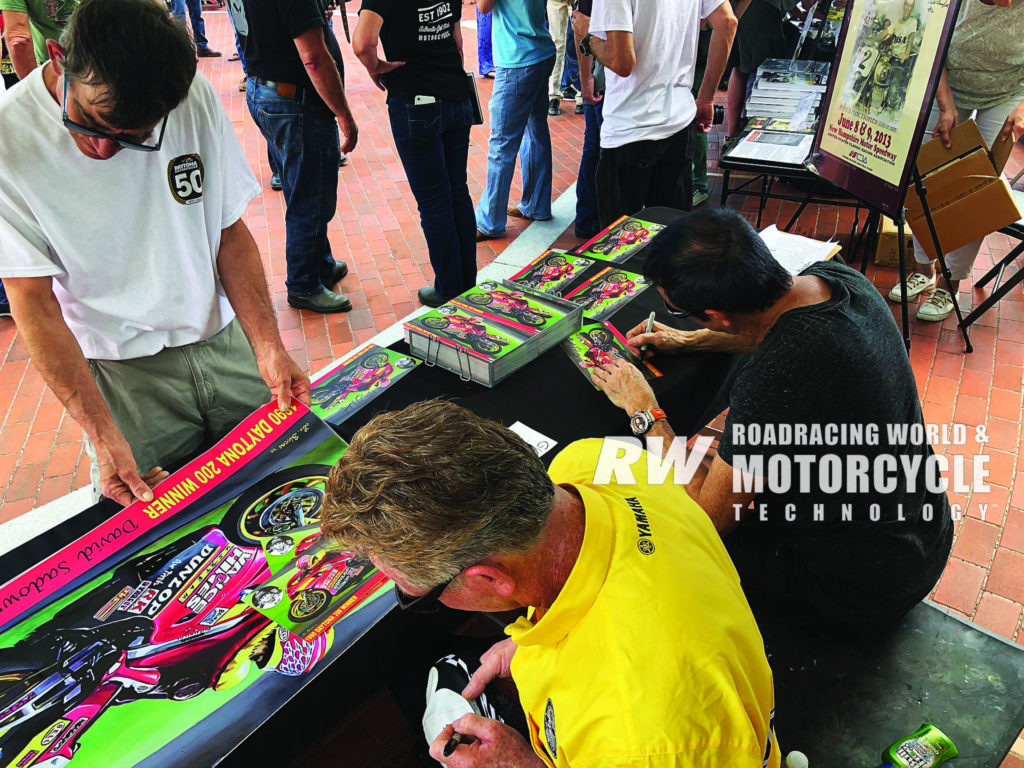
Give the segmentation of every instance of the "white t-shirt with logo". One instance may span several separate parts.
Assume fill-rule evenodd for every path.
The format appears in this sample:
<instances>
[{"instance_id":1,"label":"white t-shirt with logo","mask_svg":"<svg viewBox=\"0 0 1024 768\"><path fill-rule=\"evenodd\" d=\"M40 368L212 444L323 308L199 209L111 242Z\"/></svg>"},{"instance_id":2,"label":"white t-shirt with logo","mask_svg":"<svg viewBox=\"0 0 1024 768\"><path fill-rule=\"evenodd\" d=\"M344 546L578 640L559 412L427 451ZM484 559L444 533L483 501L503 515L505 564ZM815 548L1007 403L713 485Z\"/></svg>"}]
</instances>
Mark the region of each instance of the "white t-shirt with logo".
<instances>
[{"instance_id":1,"label":"white t-shirt with logo","mask_svg":"<svg viewBox=\"0 0 1024 768\"><path fill-rule=\"evenodd\" d=\"M709 17L725 0L594 0L589 32L604 40L611 31L632 32L637 61L630 76L624 79L607 68L601 143L602 148L613 148L638 141L663 139L673 135L691 123L696 115L695 101L691 93L701 18Z\"/></svg>"},{"instance_id":2,"label":"white t-shirt with logo","mask_svg":"<svg viewBox=\"0 0 1024 768\"><path fill-rule=\"evenodd\" d=\"M236 222L260 190L216 92L205 78L197 73L186 100L169 115L161 151L148 153L125 149L105 161L84 156L61 121L62 111L45 87L40 66L0 101L0 278L53 276L53 287L65 319L88 359L133 359L211 337L235 318L216 269L222 229Z\"/></svg>"}]
</instances>

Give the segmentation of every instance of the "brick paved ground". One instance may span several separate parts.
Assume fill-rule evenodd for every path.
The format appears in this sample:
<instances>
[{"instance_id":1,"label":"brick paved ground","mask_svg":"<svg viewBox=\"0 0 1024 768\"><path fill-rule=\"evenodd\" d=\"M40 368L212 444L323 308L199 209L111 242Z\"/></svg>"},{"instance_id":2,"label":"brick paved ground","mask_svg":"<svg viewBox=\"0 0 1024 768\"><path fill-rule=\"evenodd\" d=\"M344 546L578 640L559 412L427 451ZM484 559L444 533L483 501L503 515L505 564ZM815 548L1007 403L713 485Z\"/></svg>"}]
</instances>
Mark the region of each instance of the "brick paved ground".
<instances>
[{"instance_id":1,"label":"brick paved ground","mask_svg":"<svg viewBox=\"0 0 1024 768\"><path fill-rule=\"evenodd\" d=\"M314 372L416 308L415 289L432 281L415 205L391 139L381 92L374 88L345 45L349 97L360 126L360 144L341 174L339 213L328 230L336 257L347 260L352 270L341 286L356 307L346 315L323 316L291 310L285 302L283 201L280 194L271 191L263 141L247 113L243 93L236 91L241 67L226 60L233 48L228 18L223 12L207 14L208 33L225 58L201 60L201 68L221 95L253 168L264 186L264 195L251 202L245 217L263 253L286 348ZM986 493L950 494L964 510L951 560L932 598L993 632L1024 645L1024 464L1020 463L1022 395L1024 372L1024 294L1019 287L973 327L974 354L965 355L952 318L940 324L914 323L911 358L928 423L986 425L992 441L983 449L989 460L991 489ZM12 321L0 319L0 523L87 484L89 471L78 428L43 384ZM562 194L575 180L584 120L567 109L550 121L554 150L554 195ZM803 213L794 231L821 238L844 237L852 220L851 212L823 206ZM487 132L474 127L469 162L470 189L477 200L485 180ZM978 277L1011 246L1006 236L996 234L987 239L974 271ZM510 218L507 237L480 245L479 266L489 264L522 230L521 224ZM765 223L787 219L796 206L775 201L767 207ZM868 274L884 292L896 280L894 269L870 267ZM936 448L947 453L978 454L976 443ZM467 68L475 65L475 35L467 28ZM1018 145L1007 169L1012 175L1024 165L1024 153ZM557 241L556 248L577 244L570 230ZM481 97L485 104L490 94L491 80L480 80ZM1024 758L1010 757L1003 768L1024 768ZM750 209L754 202L733 197L729 204ZM711 136L710 157L717 158L718 134ZM714 200L720 183L713 178Z\"/></svg>"}]
</instances>

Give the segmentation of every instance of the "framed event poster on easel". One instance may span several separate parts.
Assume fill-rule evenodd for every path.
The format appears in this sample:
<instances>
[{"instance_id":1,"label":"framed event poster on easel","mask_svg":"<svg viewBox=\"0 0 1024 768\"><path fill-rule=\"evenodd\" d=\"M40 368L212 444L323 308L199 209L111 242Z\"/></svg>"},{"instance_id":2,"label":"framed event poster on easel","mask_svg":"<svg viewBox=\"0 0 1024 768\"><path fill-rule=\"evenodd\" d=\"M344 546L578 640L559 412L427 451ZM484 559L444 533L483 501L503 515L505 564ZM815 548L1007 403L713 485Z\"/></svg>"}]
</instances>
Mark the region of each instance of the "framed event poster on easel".
<instances>
[{"instance_id":1,"label":"framed event poster on easel","mask_svg":"<svg viewBox=\"0 0 1024 768\"><path fill-rule=\"evenodd\" d=\"M812 152L811 162L820 175L895 219L902 207L909 178L929 114L961 0L849 0L838 44L837 59L823 104L823 111Z\"/></svg>"}]
</instances>

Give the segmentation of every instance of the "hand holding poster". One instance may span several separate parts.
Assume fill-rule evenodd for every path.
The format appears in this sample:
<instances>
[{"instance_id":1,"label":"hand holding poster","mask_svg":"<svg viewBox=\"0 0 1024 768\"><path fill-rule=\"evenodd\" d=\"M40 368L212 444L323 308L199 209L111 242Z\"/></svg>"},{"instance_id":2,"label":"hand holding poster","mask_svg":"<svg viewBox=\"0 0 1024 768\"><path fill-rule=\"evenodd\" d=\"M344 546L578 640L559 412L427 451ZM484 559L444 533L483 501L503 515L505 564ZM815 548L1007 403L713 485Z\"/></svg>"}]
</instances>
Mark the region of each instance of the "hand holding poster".
<instances>
[{"instance_id":1,"label":"hand holding poster","mask_svg":"<svg viewBox=\"0 0 1024 768\"><path fill-rule=\"evenodd\" d=\"M847 6L834 75L830 83L811 161L822 175L890 216L897 217L902 206L911 169L918 150L958 10L960 0L853 0Z\"/></svg>"}]
</instances>

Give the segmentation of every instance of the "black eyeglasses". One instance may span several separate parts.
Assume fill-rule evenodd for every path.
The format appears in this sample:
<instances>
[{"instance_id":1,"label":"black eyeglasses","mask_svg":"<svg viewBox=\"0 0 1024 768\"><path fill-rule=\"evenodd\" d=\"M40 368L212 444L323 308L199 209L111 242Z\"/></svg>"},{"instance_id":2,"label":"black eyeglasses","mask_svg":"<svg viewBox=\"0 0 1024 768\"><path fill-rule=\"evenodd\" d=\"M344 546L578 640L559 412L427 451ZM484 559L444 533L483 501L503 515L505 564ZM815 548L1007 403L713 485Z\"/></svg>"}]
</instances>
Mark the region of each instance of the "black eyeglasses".
<instances>
[{"instance_id":1,"label":"black eyeglasses","mask_svg":"<svg viewBox=\"0 0 1024 768\"><path fill-rule=\"evenodd\" d=\"M417 596L408 595L395 584L395 595L399 608L404 611L416 613L430 612L436 609L441 596L452 582L461 574L461 570L444 582L438 585L423 595Z\"/></svg>"},{"instance_id":2,"label":"black eyeglasses","mask_svg":"<svg viewBox=\"0 0 1024 768\"><path fill-rule=\"evenodd\" d=\"M163 138L169 115L165 115L159 132L159 136L155 145L148 145L127 139L119 138L83 125L68 118L67 109L68 76L64 76L64 95L62 109L62 121L64 126L70 130L88 136L105 139L117 142L122 148L146 152L155 152L161 148Z\"/></svg>"},{"instance_id":3,"label":"black eyeglasses","mask_svg":"<svg viewBox=\"0 0 1024 768\"><path fill-rule=\"evenodd\" d=\"M663 300L664 305L667 312L674 317L679 319L683 319L691 316L692 312L684 310L680 310L670 306L667 300Z\"/></svg>"}]
</instances>

